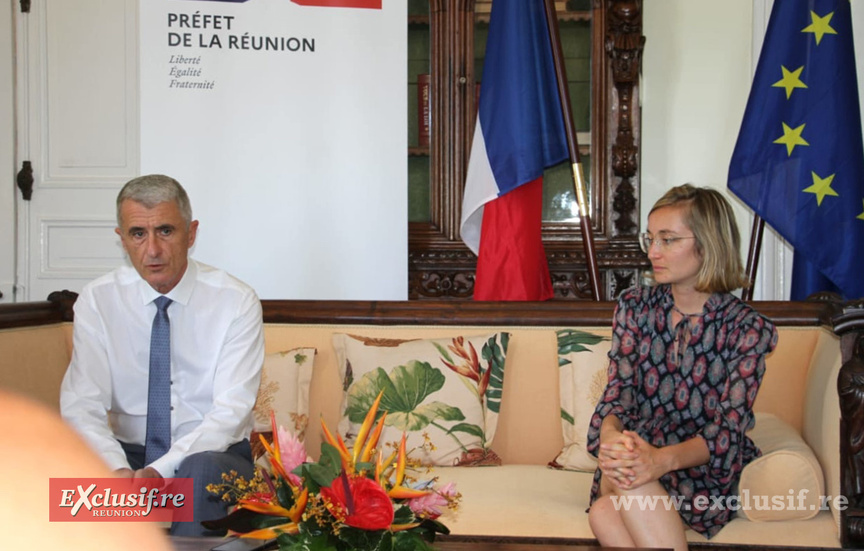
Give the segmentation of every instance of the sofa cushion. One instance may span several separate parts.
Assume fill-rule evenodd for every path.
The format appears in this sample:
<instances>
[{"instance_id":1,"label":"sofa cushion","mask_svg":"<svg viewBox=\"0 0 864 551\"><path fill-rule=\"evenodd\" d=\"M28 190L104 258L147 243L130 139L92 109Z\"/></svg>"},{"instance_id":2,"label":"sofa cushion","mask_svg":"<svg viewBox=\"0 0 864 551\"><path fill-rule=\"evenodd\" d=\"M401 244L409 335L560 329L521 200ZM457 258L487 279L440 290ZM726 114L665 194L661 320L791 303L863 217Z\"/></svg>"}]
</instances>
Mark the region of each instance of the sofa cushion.
<instances>
[{"instance_id":1,"label":"sofa cushion","mask_svg":"<svg viewBox=\"0 0 864 551\"><path fill-rule=\"evenodd\" d=\"M388 412L384 428L378 449L398 443L404 430L407 434L408 448L414 450L412 457L427 465L498 465L500 460L490 447L495 434L500 406L509 333L500 332L486 335L412 340L378 339L346 334L334 334L333 342L344 390L339 431L347 441L353 440L367 412L379 393L383 391L380 410Z\"/></svg>"},{"instance_id":2,"label":"sofa cushion","mask_svg":"<svg viewBox=\"0 0 864 551\"><path fill-rule=\"evenodd\" d=\"M556 332L557 337L561 412L561 421L564 443L563 449L550 465L555 468L591 472L596 469L596 458L586 451L586 441L590 420L607 384L608 353L610 348L610 339L605 336L576 329L561 329Z\"/></svg>"},{"instance_id":3,"label":"sofa cushion","mask_svg":"<svg viewBox=\"0 0 864 551\"><path fill-rule=\"evenodd\" d=\"M740 514L752 521L802 520L811 518L818 514L821 506L821 498L824 494L824 479L822 470L813 452L797 431L774 415L767 413L756 413L756 425L748 434L764 454L744 467L740 477L739 492L741 500Z\"/></svg>"},{"instance_id":4,"label":"sofa cushion","mask_svg":"<svg viewBox=\"0 0 864 551\"><path fill-rule=\"evenodd\" d=\"M504 465L494 469L468 469L460 467L435 467L431 473L444 483L453 482L462 499L456 512L446 511L440 520L450 529L452 536L475 538L492 537L539 538L567 538L597 545L585 512L589 505L592 473L552 470L539 465ZM710 540L711 544L721 544L732 550L750 545L791 546L806 546L824 548L839 548L830 513L822 510L816 517L805 522L795 521L780 521L768 523L755 523L741 517L735 518ZM685 533L689 542L704 543L709 540L689 528Z\"/></svg>"},{"instance_id":5,"label":"sofa cushion","mask_svg":"<svg viewBox=\"0 0 864 551\"><path fill-rule=\"evenodd\" d=\"M302 347L268 354L265 357L258 394L253 411L255 433L264 433L269 442L271 438L271 411L274 412L277 425L284 427L304 440L308 424L309 412L309 391L316 352L315 348ZM258 442L257 434L253 434L252 442L254 447Z\"/></svg>"}]
</instances>

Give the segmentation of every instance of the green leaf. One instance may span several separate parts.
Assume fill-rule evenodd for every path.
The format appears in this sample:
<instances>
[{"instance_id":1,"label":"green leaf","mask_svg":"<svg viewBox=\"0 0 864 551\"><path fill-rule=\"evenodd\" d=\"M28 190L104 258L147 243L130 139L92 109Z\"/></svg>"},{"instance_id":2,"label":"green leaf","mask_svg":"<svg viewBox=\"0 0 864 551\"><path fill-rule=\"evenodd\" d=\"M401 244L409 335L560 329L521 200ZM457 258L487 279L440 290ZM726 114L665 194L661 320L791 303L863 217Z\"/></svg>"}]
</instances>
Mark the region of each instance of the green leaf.
<instances>
[{"instance_id":1,"label":"green leaf","mask_svg":"<svg viewBox=\"0 0 864 551\"><path fill-rule=\"evenodd\" d=\"M393 551L434 551L434 548L419 534L414 530L404 531L393 533Z\"/></svg>"},{"instance_id":2,"label":"green leaf","mask_svg":"<svg viewBox=\"0 0 864 551\"><path fill-rule=\"evenodd\" d=\"M294 473L299 475L304 479L306 487L313 493L317 493L321 487L329 487L334 479L340 474L342 468L341 461L341 457L337 449L333 446L326 442L322 442L320 458L317 463L305 463L298 467L301 471L300 473Z\"/></svg>"},{"instance_id":3,"label":"green leaf","mask_svg":"<svg viewBox=\"0 0 864 551\"><path fill-rule=\"evenodd\" d=\"M434 533L440 533L446 535L450 534L450 530L444 524L437 520L429 519L424 519L421 523L420 528L429 533L434 537Z\"/></svg>"},{"instance_id":4,"label":"green leaf","mask_svg":"<svg viewBox=\"0 0 864 551\"><path fill-rule=\"evenodd\" d=\"M391 373L390 378L396 395L384 397L388 399L386 410L391 411L411 411L425 401L431 394L440 390L446 382L446 376L438 369L432 367L429 363L412 360L403 366L397 366Z\"/></svg>"},{"instance_id":5,"label":"green leaf","mask_svg":"<svg viewBox=\"0 0 864 551\"><path fill-rule=\"evenodd\" d=\"M591 351L586 346L592 346L604 341L609 341L608 337L601 336L579 330L571 329L562 329L556 331L558 343L558 352L559 358L573 352L580 352ZM567 364L562 364L559 359L559 366Z\"/></svg>"},{"instance_id":6,"label":"green leaf","mask_svg":"<svg viewBox=\"0 0 864 551\"><path fill-rule=\"evenodd\" d=\"M392 524L409 524L415 522L416 518L413 512L408 505L401 505L396 508L394 512L394 519Z\"/></svg>"},{"instance_id":7,"label":"green leaf","mask_svg":"<svg viewBox=\"0 0 864 551\"><path fill-rule=\"evenodd\" d=\"M386 530L369 531L345 526L340 529L338 539L346 545L342 549L362 550L367 551L391 551L392 547L392 534Z\"/></svg>"},{"instance_id":8,"label":"green leaf","mask_svg":"<svg viewBox=\"0 0 864 551\"><path fill-rule=\"evenodd\" d=\"M575 419L573 415L572 415L562 408L561 407L560 414L561 418L565 421L571 425L575 425Z\"/></svg>"},{"instance_id":9,"label":"green leaf","mask_svg":"<svg viewBox=\"0 0 864 551\"><path fill-rule=\"evenodd\" d=\"M483 439L485 435L481 427L473 424L461 423L455 425L449 429L448 433L461 432L465 433L470 434L479 438Z\"/></svg>"},{"instance_id":10,"label":"green leaf","mask_svg":"<svg viewBox=\"0 0 864 551\"><path fill-rule=\"evenodd\" d=\"M458 414L439 406L424 406L421 412L420 404L433 393L441 389L447 380L440 370L432 367L429 363L412 360L403 365L397 366L389 374L381 367L365 375L355 382L349 390L347 407L345 413L352 423L361 423L380 392L384 391L378 414L388 411L387 424L391 426L423 426L438 418L448 419ZM418 419L407 420L404 415L416 413ZM395 425L392 417L404 414L399 423Z\"/></svg>"},{"instance_id":11,"label":"green leaf","mask_svg":"<svg viewBox=\"0 0 864 551\"><path fill-rule=\"evenodd\" d=\"M378 546L377 551L393 551L393 533L388 531L384 533L381 539L380 545Z\"/></svg>"},{"instance_id":12,"label":"green leaf","mask_svg":"<svg viewBox=\"0 0 864 551\"><path fill-rule=\"evenodd\" d=\"M293 493L287 482L279 476L277 481L273 481L276 488L276 497L280 505L288 509L294 506L295 502Z\"/></svg>"},{"instance_id":13,"label":"green leaf","mask_svg":"<svg viewBox=\"0 0 864 551\"><path fill-rule=\"evenodd\" d=\"M481 351L481 356L487 365L485 369L491 370L489 382L484 395L486 406L489 410L500 414L500 406L503 389L505 358L509 342L509 333L500 333L490 338L484 345ZM500 338L500 346L498 343L498 338Z\"/></svg>"},{"instance_id":14,"label":"green leaf","mask_svg":"<svg viewBox=\"0 0 864 551\"><path fill-rule=\"evenodd\" d=\"M454 360L447 349L443 346L438 343L433 341L432 343L435 348L439 351L444 360L451 364L455 364Z\"/></svg>"},{"instance_id":15,"label":"green leaf","mask_svg":"<svg viewBox=\"0 0 864 551\"><path fill-rule=\"evenodd\" d=\"M305 532L301 529L301 533L297 535L282 534L276 538L280 551L338 551L336 546L331 542L329 537L325 534L312 534Z\"/></svg>"},{"instance_id":16,"label":"green leaf","mask_svg":"<svg viewBox=\"0 0 864 551\"><path fill-rule=\"evenodd\" d=\"M466 418L459 408L457 408L437 401L428 404L422 405L409 412L389 412L386 422L386 425L395 427L402 431L409 432L421 430L436 420L451 421L461 421Z\"/></svg>"}]
</instances>

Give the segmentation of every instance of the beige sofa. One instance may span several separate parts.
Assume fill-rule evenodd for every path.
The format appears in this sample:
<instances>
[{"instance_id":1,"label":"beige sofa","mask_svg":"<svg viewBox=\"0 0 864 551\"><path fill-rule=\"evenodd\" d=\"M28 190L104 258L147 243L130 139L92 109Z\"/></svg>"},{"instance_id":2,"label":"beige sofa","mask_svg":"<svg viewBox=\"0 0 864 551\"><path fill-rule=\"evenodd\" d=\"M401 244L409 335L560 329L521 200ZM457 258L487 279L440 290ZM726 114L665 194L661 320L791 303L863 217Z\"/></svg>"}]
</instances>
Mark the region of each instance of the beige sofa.
<instances>
[{"instance_id":1,"label":"beige sofa","mask_svg":"<svg viewBox=\"0 0 864 551\"><path fill-rule=\"evenodd\" d=\"M504 463L499 467L440 467L435 470L442 481L455 481L463 497L461 509L455 516L443 519L455 538L565 539L589 544L593 539L586 517L591 473L551 469L548 464L563 450L556 337L556 328L578 328L609 335L613 302L567 303L358 302L264 301L266 350L270 353L300 347L317 348L310 390L307 450L318 450L320 443L319 415L333 428L338 425L342 389L332 345L333 333L349 333L388 338L430 338L481 334L504 329L511 334L497 431L492 446ZM827 302L786 303L764 302L754 306L777 323L780 333L779 348L768 358L766 374L755 406L756 412L771 413L795 429L812 449L824 474L824 492L830 496L841 496L840 415L836 383L842 362L840 337L826 324L838 310ZM60 382L69 360L71 347L71 304L75 295L56 295L51 302L0 306L0 385L35 397L56 408ZM847 533L841 539L839 510L822 510L811 519L757 523L739 516L709 542L694 532L687 532L694 548L731 549L750 544L765 547L837 547L856 544L855 536L848 533L854 513L844 512L843 525ZM857 317L848 313L834 318L845 321L839 333L857 331Z\"/></svg>"}]
</instances>

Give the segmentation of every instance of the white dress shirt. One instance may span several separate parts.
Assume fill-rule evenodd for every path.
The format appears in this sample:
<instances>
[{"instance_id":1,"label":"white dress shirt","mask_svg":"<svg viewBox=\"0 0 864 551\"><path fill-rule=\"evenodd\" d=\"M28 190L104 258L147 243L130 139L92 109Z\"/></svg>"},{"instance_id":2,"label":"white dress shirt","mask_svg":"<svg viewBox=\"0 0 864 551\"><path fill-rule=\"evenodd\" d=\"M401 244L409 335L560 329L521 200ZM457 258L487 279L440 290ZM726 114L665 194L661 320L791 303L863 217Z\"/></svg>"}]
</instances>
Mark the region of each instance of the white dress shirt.
<instances>
[{"instance_id":1,"label":"white dress shirt","mask_svg":"<svg viewBox=\"0 0 864 551\"><path fill-rule=\"evenodd\" d=\"M248 285L222 271L191 260L181 280L167 295L173 302L168 309L171 335L171 415L172 443L168 452L150 465L165 477L171 477L183 459L192 454L205 451L221 451L249 436L253 424L252 411L259 385L264 353L262 310L258 297ZM148 392L150 332L157 308L153 301L160 295L130 266L117 269L85 286L74 306L73 355L61 387L60 405L63 418L80 432L112 469L130 467L118 441L143 445L145 441Z\"/></svg>"}]
</instances>

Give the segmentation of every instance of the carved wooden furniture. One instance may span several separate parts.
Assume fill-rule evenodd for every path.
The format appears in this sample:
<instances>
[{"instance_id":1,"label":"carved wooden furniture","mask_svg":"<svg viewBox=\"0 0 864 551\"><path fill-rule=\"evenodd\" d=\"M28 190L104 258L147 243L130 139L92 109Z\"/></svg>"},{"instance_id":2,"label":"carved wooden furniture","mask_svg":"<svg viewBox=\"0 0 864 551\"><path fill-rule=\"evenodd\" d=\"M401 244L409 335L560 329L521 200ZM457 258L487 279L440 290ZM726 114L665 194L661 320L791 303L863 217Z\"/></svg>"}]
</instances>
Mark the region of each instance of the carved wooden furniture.
<instances>
[{"instance_id":1,"label":"carved wooden furniture","mask_svg":"<svg viewBox=\"0 0 864 551\"><path fill-rule=\"evenodd\" d=\"M639 180L640 108L637 101L643 46L641 0L570 0L559 14L559 22L591 21L591 69L590 146L581 144L590 156L589 192L599 270L601 298L614 298L622 290L637 283L640 271L647 267L647 259L638 246L640 185ZM411 155L429 155L429 220L409 223L409 299L464 299L471 298L476 257L460 240L459 229L463 190L475 121L475 44L475 31L488 22L488 14L475 13L475 0L429 0L428 16L411 16L408 28L428 28L430 47L431 137L429 149L412 148ZM544 242L557 299L591 300L592 296L578 222L548 222L544 224Z\"/></svg>"},{"instance_id":2,"label":"carved wooden furniture","mask_svg":"<svg viewBox=\"0 0 864 551\"><path fill-rule=\"evenodd\" d=\"M837 383L840 400L841 416L840 429L841 462L840 466L842 494L848 498L849 508L841 512L841 540L843 547L864 548L864 301L859 300L845 305L843 312L833 318L834 331L841 337L841 348L844 362L841 368Z\"/></svg>"},{"instance_id":3,"label":"carved wooden furniture","mask_svg":"<svg viewBox=\"0 0 864 551\"><path fill-rule=\"evenodd\" d=\"M364 301L266 301L262 303L265 323L281 325L321 327L329 324L421 326L463 326L467 325L531 327L609 326L614 303L589 301L576 305L561 301L527 303L427 301L370 302ZM840 432L840 495L849 497L850 507L841 513L841 541L844 547L861 548L864 544L864 509L862 501L864 475L861 468L861 425L864 420L864 409L860 404L864 386L860 376L864 350L864 302L841 304L834 298L822 296L819 300L800 302L756 302L754 306L781 326L805 328L827 326L840 336L840 342L830 345L841 347L844 362L837 381L824 381L829 388L839 384L839 405L844 417L834 425L826 422L824 430ZM49 327L71 321L75 293L52 293L49 301L0 305L0 330L12 329L16 344L31 338L29 346L38 346L35 336L43 325ZM31 375L26 368L10 360L9 350L0 348L0 364L5 364L2 373L6 381L17 381ZM694 543L690 548L711 550L740 549L736 544ZM781 549L777 544L767 541L765 545L752 545L749 549ZM33 349L23 361L29 361L43 351ZM566 542L573 544L592 544L591 540L579 539ZM63 332L70 331L71 327L64 325ZM831 520L831 533L836 534Z\"/></svg>"}]
</instances>

